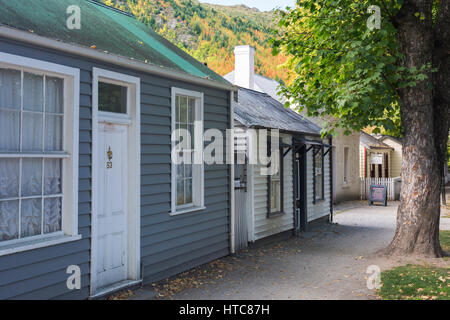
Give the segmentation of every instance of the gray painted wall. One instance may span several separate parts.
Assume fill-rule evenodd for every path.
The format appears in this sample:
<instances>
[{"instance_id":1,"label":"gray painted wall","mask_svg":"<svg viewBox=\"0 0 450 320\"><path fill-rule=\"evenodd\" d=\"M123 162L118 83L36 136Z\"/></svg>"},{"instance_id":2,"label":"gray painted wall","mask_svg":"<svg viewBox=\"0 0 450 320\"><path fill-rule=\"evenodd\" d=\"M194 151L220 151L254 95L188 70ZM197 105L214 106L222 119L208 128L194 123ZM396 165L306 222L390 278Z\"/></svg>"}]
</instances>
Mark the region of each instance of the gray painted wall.
<instances>
[{"instance_id":1,"label":"gray painted wall","mask_svg":"<svg viewBox=\"0 0 450 320\"><path fill-rule=\"evenodd\" d=\"M170 87L174 86L191 90L204 92L204 129L217 128L223 130L229 127L229 97L226 91L206 88L132 71L50 50L31 46L0 38L0 51L47 61L80 69L80 121L79 172L79 229L82 239L78 241L19 253L0 257L0 299L86 299L89 295L90 268L91 206L91 123L92 68L97 67L140 77L141 81L141 262L143 266L145 283L156 281L225 255L229 254L229 180L230 168L226 165L205 165L205 202L206 210L169 217L170 200ZM66 288L66 267L73 264L80 266L82 274L82 289L70 291Z\"/></svg>"}]
</instances>

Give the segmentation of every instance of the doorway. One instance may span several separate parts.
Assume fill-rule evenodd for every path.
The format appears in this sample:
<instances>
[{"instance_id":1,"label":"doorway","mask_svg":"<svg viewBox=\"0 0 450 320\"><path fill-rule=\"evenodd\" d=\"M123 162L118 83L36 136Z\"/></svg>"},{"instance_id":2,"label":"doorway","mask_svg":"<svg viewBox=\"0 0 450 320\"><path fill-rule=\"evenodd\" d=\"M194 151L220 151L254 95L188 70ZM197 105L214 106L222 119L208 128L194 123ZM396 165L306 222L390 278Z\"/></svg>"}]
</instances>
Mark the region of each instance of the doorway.
<instances>
[{"instance_id":1,"label":"doorway","mask_svg":"<svg viewBox=\"0 0 450 320\"><path fill-rule=\"evenodd\" d=\"M110 71L94 68L93 76L92 141L92 196L91 237L91 297L99 296L135 284L141 280L140 267L140 134L138 128L140 128L140 79Z\"/></svg>"}]
</instances>

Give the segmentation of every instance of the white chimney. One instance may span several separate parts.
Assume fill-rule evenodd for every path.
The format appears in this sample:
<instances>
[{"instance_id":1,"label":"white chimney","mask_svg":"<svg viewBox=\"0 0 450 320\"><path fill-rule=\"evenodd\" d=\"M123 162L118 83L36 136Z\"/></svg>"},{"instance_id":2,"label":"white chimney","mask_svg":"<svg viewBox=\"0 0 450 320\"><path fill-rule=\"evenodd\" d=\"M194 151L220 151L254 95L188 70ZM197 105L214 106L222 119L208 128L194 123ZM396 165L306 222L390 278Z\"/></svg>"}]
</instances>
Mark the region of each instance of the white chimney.
<instances>
[{"instance_id":1,"label":"white chimney","mask_svg":"<svg viewBox=\"0 0 450 320\"><path fill-rule=\"evenodd\" d=\"M242 87L250 89L254 89L254 74L255 76L254 67L254 59L255 49L248 45L243 45L241 46L236 46L234 50L235 56L234 82L234 84Z\"/></svg>"}]
</instances>

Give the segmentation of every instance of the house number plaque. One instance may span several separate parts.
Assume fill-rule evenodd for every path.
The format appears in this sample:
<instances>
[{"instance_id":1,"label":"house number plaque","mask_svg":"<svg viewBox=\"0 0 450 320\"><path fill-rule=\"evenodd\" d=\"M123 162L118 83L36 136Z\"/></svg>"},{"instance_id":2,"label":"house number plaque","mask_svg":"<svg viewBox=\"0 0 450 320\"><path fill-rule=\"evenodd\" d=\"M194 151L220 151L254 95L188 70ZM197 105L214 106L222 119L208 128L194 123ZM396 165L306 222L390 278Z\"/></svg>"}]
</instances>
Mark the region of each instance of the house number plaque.
<instances>
[{"instance_id":1,"label":"house number plaque","mask_svg":"<svg viewBox=\"0 0 450 320\"><path fill-rule=\"evenodd\" d=\"M106 167L107 169L111 169L112 167L112 161L111 161L113 157L113 151L112 153L111 148L109 145L108 149L107 154L108 161L106 163Z\"/></svg>"}]
</instances>

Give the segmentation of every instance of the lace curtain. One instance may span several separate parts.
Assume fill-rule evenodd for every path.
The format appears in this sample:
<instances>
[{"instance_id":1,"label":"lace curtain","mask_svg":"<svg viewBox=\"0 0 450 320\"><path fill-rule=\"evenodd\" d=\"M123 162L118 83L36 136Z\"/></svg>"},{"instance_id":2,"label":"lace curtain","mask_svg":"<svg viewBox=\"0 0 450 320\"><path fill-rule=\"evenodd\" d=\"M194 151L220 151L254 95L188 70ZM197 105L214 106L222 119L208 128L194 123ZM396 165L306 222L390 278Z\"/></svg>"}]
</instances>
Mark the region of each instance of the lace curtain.
<instances>
[{"instance_id":1,"label":"lace curtain","mask_svg":"<svg viewBox=\"0 0 450 320\"><path fill-rule=\"evenodd\" d=\"M16 70L0 68L0 241L3 241L61 231L62 182L61 177L62 159L48 159L36 157L28 158L2 158L1 154L7 152L23 153L30 152L62 151L63 109L63 79L33 74Z\"/></svg>"}]
</instances>

